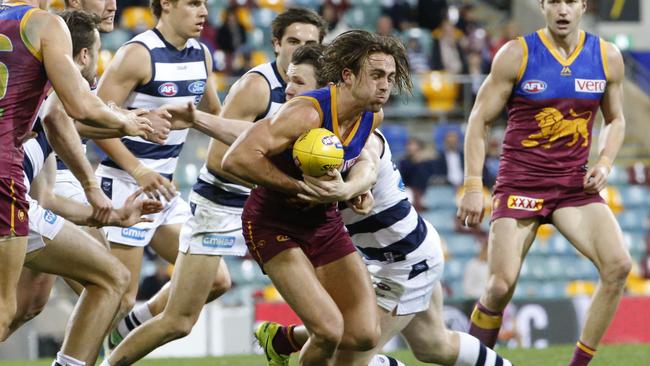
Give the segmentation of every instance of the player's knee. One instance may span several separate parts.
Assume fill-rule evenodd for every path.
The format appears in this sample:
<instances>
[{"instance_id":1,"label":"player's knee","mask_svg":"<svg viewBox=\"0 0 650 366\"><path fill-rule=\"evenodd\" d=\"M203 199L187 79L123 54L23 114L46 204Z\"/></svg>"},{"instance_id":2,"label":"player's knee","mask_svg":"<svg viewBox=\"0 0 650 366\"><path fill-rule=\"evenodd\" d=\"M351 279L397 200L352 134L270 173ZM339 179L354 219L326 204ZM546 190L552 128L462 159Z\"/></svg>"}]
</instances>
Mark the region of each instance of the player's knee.
<instances>
[{"instance_id":1,"label":"player's knee","mask_svg":"<svg viewBox=\"0 0 650 366\"><path fill-rule=\"evenodd\" d=\"M430 334L422 335L426 339L421 339L421 342L416 342L412 349L413 354L418 361L425 363L444 363L444 361L449 359L449 355L445 355L453 348L450 343L451 332L446 330L444 333L438 333L431 335Z\"/></svg>"},{"instance_id":2,"label":"player's knee","mask_svg":"<svg viewBox=\"0 0 650 366\"><path fill-rule=\"evenodd\" d=\"M192 331L193 327L198 319L198 315L196 316L186 314L182 315L163 315L164 324L166 325L167 332L170 337L174 339L182 338L188 335Z\"/></svg>"},{"instance_id":3,"label":"player's knee","mask_svg":"<svg viewBox=\"0 0 650 366\"><path fill-rule=\"evenodd\" d=\"M505 300L507 301L510 294L514 288L516 279L505 276L498 276L494 275L490 277L487 288L487 293L490 298L495 299L500 302Z\"/></svg>"},{"instance_id":4,"label":"player's knee","mask_svg":"<svg viewBox=\"0 0 650 366\"><path fill-rule=\"evenodd\" d=\"M127 291L129 287L131 279L131 275L127 268L122 265L116 266L113 277L113 282L115 290L121 295L124 295Z\"/></svg>"},{"instance_id":5,"label":"player's knee","mask_svg":"<svg viewBox=\"0 0 650 366\"><path fill-rule=\"evenodd\" d=\"M346 349L351 349L357 351L368 351L374 349L379 341L381 333L378 323L377 326L363 329L357 329L344 333L340 345Z\"/></svg>"},{"instance_id":6,"label":"player's knee","mask_svg":"<svg viewBox=\"0 0 650 366\"><path fill-rule=\"evenodd\" d=\"M626 256L626 257L611 262L605 265L601 271L601 278L603 282L608 283L624 284L632 268L632 262L630 258Z\"/></svg>"},{"instance_id":7,"label":"player's knee","mask_svg":"<svg viewBox=\"0 0 650 366\"><path fill-rule=\"evenodd\" d=\"M321 349L334 351L341 341L343 337L343 330L344 324L342 315L338 314L337 316L333 316L326 320L325 320L320 324L309 327L310 335L310 341L316 346Z\"/></svg>"}]
</instances>

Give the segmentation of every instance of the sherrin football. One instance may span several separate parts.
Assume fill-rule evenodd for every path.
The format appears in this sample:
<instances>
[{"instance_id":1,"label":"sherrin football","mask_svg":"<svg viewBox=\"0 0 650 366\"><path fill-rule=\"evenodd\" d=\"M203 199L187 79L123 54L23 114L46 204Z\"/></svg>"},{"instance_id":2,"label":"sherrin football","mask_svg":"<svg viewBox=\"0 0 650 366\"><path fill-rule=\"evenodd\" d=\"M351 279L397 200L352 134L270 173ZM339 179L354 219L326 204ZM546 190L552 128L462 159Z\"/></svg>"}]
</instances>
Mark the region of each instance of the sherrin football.
<instances>
[{"instance_id":1,"label":"sherrin football","mask_svg":"<svg viewBox=\"0 0 650 366\"><path fill-rule=\"evenodd\" d=\"M326 174L328 170L339 168L343 164L344 158L344 149L339 139L334 133L324 128L316 128L303 133L295 142L293 146L293 158L296 165L302 170L305 175L316 177Z\"/></svg>"}]
</instances>

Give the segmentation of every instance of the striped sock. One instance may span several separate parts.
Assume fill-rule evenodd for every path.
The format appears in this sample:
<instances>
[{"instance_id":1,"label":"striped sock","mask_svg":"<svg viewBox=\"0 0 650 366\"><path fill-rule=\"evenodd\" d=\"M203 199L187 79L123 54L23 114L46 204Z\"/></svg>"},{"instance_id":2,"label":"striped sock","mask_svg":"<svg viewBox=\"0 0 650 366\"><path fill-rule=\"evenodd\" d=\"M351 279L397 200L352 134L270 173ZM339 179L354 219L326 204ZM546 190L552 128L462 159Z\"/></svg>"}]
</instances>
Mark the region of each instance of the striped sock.
<instances>
[{"instance_id":1,"label":"striped sock","mask_svg":"<svg viewBox=\"0 0 650 366\"><path fill-rule=\"evenodd\" d=\"M147 321L153 317L151 312L147 303L145 303L135 307L132 311L129 312L125 318L121 320L117 327L118 331L123 338L127 336L130 332L143 323Z\"/></svg>"},{"instance_id":2,"label":"striped sock","mask_svg":"<svg viewBox=\"0 0 650 366\"><path fill-rule=\"evenodd\" d=\"M389 356L385 355L375 355L371 360L368 366L405 366L405 364L398 360Z\"/></svg>"},{"instance_id":3,"label":"striped sock","mask_svg":"<svg viewBox=\"0 0 650 366\"><path fill-rule=\"evenodd\" d=\"M466 333L457 332L460 340L459 353L454 366L512 366L511 362L497 354L496 352L482 344L478 339Z\"/></svg>"},{"instance_id":4,"label":"striped sock","mask_svg":"<svg viewBox=\"0 0 650 366\"><path fill-rule=\"evenodd\" d=\"M568 366L587 366L594 356L596 351L595 349L590 347L586 345L580 341L578 341L574 350L573 356Z\"/></svg>"},{"instance_id":5,"label":"striped sock","mask_svg":"<svg viewBox=\"0 0 650 366\"><path fill-rule=\"evenodd\" d=\"M503 313L501 312L495 312L488 309L479 302L478 301L471 315L471 323L469 333L480 340L483 344L492 349L496 343L499 331L501 326Z\"/></svg>"},{"instance_id":6,"label":"striped sock","mask_svg":"<svg viewBox=\"0 0 650 366\"><path fill-rule=\"evenodd\" d=\"M294 341L293 333L295 325L289 326L282 326L278 331L274 337L272 341L273 347L276 352L284 355L288 355L292 353L300 351L301 347Z\"/></svg>"},{"instance_id":7,"label":"striped sock","mask_svg":"<svg viewBox=\"0 0 650 366\"><path fill-rule=\"evenodd\" d=\"M86 363L64 354L60 351L57 354L55 361L53 361L52 366L86 366Z\"/></svg>"}]
</instances>

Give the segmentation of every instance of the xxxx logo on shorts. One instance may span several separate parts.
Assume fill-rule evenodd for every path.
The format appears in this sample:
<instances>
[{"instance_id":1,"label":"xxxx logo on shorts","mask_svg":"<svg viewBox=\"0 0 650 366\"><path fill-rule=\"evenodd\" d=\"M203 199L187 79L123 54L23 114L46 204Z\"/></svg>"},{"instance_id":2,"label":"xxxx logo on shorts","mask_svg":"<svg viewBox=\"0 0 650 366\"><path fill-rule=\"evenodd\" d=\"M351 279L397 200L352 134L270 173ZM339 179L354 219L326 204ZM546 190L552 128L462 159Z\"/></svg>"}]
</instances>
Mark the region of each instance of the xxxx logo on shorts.
<instances>
[{"instance_id":1,"label":"xxxx logo on shorts","mask_svg":"<svg viewBox=\"0 0 650 366\"><path fill-rule=\"evenodd\" d=\"M544 200L539 198L532 198L523 196L509 195L507 203L507 207L511 209L521 210L528 211L539 211L542 209Z\"/></svg>"}]
</instances>

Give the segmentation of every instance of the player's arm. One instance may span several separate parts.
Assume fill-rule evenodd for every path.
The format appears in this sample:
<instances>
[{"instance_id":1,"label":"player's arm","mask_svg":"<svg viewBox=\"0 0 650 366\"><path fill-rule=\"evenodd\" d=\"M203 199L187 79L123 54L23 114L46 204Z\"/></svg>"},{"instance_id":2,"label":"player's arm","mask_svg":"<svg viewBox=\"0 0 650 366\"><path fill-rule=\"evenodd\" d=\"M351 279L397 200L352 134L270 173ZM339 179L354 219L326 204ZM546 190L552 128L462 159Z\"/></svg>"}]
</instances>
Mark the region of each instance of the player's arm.
<instances>
[{"instance_id":1,"label":"player's arm","mask_svg":"<svg viewBox=\"0 0 650 366\"><path fill-rule=\"evenodd\" d=\"M523 58L524 50L519 40L509 42L500 49L493 62L491 71L480 88L468 121L464 145L465 185L465 192L462 197L457 214L458 218L469 225L476 225L481 222L483 213L482 174L490 125L498 116L506 105L511 95L512 89L516 82Z\"/></svg>"},{"instance_id":2,"label":"player's arm","mask_svg":"<svg viewBox=\"0 0 650 366\"><path fill-rule=\"evenodd\" d=\"M222 167L224 171L243 180L289 194L294 195L304 192L301 187L298 180L291 177L281 171L271 162L270 157L281 153L288 148L302 133L320 125L320 117L310 101L298 100L287 103L271 120L259 121L239 137L227 151L222 161Z\"/></svg>"},{"instance_id":3,"label":"player's arm","mask_svg":"<svg viewBox=\"0 0 650 366\"><path fill-rule=\"evenodd\" d=\"M98 98L91 93L86 82L83 78L73 62L71 38L68 30L63 20L55 15L39 11L29 18L26 28L26 35L34 47L41 51L43 62L48 78L58 95L68 115L73 118L81 121L106 127L120 129L125 135L143 136L150 131L149 121L134 114L124 115L116 113L109 108Z\"/></svg>"},{"instance_id":4,"label":"player's arm","mask_svg":"<svg viewBox=\"0 0 650 366\"><path fill-rule=\"evenodd\" d=\"M152 200L136 200L137 196L143 192L139 190L128 198L122 208L118 209L111 209L107 219L103 221L99 221L95 216L92 207L58 195L54 194L53 190L56 174L56 165L53 154L46 159L43 168L39 174L34 180L30 192L37 198L39 203L42 207L51 211L78 225L87 226L131 226L143 221L149 221L149 219L139 217L142 215L158 212L163 209L160 202Z\"/></svg>"},{"instance_id":5,"label":"player's arm","mask_svg":"<svg viewBox=\"0 0 650 366\"><path fill-rule=\"evenodd\" d=\"M184 106L180 105L170 105L162 107L171 115L172 125L172 129L194 128L210 137L219 141L226 145L230 145L246 130L251 127L253 123L248 121L223 118L216 115L197 110L191 102Z\"/></svg>"},{"instance_id":6,"label":"player's arm","mask_svg":"<svg viewBox=\"0 0 650 366\"><path fill-rule=\"evenodd\" d=\"M111 201L108 199L100 188L96 180L93 168L87 159L81 144L80 138L76 130L72 120L66 113L61 102L56 93L52 93L46 102L43 120L43 126L49 142L53 149L66 165L81 184L83 188L88 201L94 209L94 216L100 223L106 223L109 217L112 206Z\"/></svg>"},{"instance_id":7,"label":"player's arm","mask_svg":"<svg viewBox=\"0 0 650 366\"><path fill-rule=\"evenodd\" d=\"M304 190L309 193L308 195L300 194L299 198L309 202L327 202L346 201L359 196L369 191L374 185L377 179L379 159L382 149L381 141L371 133L357 160L348 173L345 180L343 180L338 170L332 170L328 172L326 178L318 177L303 176L304 182L299 182ZM383 118L383 113L376 118Z\"/></svg>"},{"instance_id":8,"label":"player's arm","mask_svg":"<svg viewBox=\"0 0 650 366\"><path fill-rule=\"evenodd\" d=\"M601 109L604 119L604 125L600 132L599 141L599 153L597 162L590 168L585 176L584 183L585 192L596 194L607 186L607 176L611 170L612 164L624 140L625 132L625 119L623 111L623 96L624 66L623 59L620 52L616 46L607 41L605 49L608 68L608 74L605 92L601 101Z\"/></svg>"},{"instance_id":9,"label":"player's arm","mask_svg":"<svg viewBox=\"0 0 650 366\"><path fill-rule=\"evenodd\" d=\"M129 94L139 85L148 82L151 77L150 67L142 67L143 60L150 60L149 52L141 45L134 43L125 46L119 49L110 65L101 78L97 90L97 95L104 101L111 101L120 106L124 103ZM129 151L118 138L95 140L96 144L114 161L134 178L150 197L158 197L158 192L168 199L172 199L175 189L171 182L145 166Z\"/></svg>"}]
</instances>

